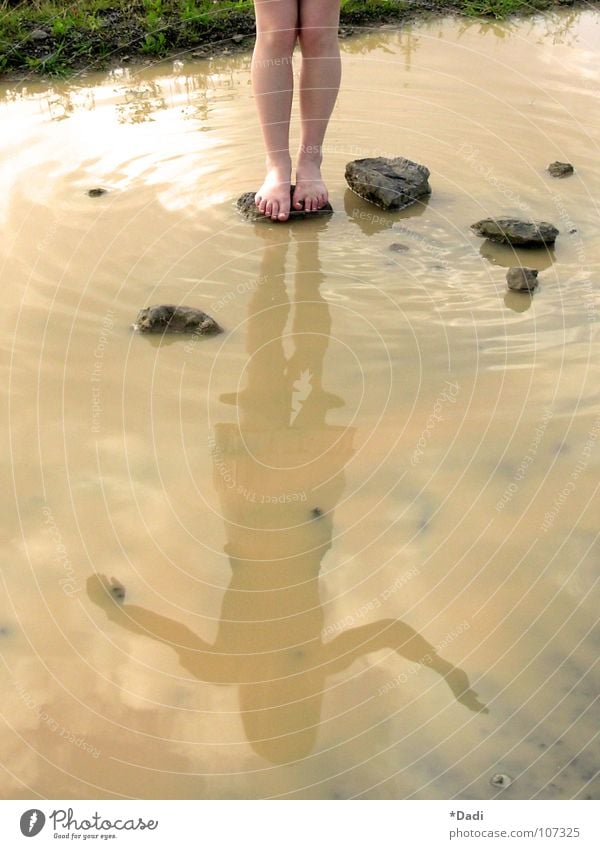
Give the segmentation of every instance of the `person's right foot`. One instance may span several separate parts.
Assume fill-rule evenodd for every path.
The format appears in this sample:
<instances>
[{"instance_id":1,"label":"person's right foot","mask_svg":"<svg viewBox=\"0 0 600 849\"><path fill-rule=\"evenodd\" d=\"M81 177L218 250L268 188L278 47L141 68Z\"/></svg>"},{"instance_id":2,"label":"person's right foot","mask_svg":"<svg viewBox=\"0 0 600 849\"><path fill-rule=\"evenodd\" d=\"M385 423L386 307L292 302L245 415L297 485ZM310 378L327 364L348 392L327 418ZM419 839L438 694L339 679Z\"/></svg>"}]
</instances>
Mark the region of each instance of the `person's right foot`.
<instances>
[{"instance_id":1,"label":"person's right foot","mask_svg":"<svg viewBox=\"0 0 600 849\"><path fill-rule=\"evenodd\" d=\"M288 219L290 211L291 165L291 158L286 160L275 163L267 163L267 175L260 189L256 192L255 201L257 207L263 215L274 220L284 221Z\"/></svg>"}]
</instances>

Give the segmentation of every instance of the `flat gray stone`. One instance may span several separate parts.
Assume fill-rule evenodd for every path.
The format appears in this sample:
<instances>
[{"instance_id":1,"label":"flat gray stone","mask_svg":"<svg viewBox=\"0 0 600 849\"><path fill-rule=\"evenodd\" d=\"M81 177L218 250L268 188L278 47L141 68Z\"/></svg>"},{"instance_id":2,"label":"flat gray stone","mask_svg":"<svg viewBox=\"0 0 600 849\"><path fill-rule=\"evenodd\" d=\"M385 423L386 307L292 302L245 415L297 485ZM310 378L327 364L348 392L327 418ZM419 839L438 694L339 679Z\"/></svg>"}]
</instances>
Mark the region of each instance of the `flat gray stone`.
<instances>
[{"instance_id":1,"label":"flat gray stone","mask_svg":"<svg viewBox=\"0 0 600 849\"><path fill-rule=\"evenodd\" d=\"M349 162L346 166L345 177L349 187L361 198L387 211L396 211L406 208L432 192L428 181L431 172L425 166L402 157L389 158L377 157L360 159Z\"/></svg>"},{"instance_id":2,"label":"flat gray stone","mask_svg":"<svg viewBox=\"0 0 600 849\"><path fill-rule=\"evenodd\" d=\"M548 222L523 221L515 218L492 219L488 218L471 225L471 229L478 235L489 239L493 241L507 244L517 247L541 247L554 244L559 230Z\"/></svg>"},{"instance_id":3,"label":"flat gray stone","mask_svg":"<svg viewBox=\"0 0 600 849\"><path fill-rule=\"evenodd\" d=\"M537 287L538 283L537 277L539 273L537 269L533 269L521 267L515 267L509 269L507 273L507 284L509 289L517 291L532 291Z\"/></svg>"},{"instance_id":4,"label":"flat gray stone","mask_svg":"<svg viewBox=\"0 0 600 849\"><path fill-rule=\"evenodd\" d=\"M321 209L314 212L307 212L303 210L290 209L289 218L283 221L270 218L262 214L256 206L255 201L256 192L247 192L237 199L236 206L241 215L248 220L254 222L258 221L284 224L291 220L298 219L311 218L322 215L329 215L333 213L333 208L329 202ZM290 191L290 201L292 201L295 185L292 185Z\"/></svg>"},{"instance_id":5,"label":"flat gray stone","mask_svg":"<svg viewBox=\"0 0 600 849\"><path fill-rule=\"evenodd\" d=\"M574 168L572 164L568 163L564 163L559 161L555 161L548 166L547 170L553 177L558 178L563 178L572 175L574 172Z\"/></svg>"},{"instance_id":6,"label":"flat gray stone","mask_svg":"<svg viewBox=\"0 0 600 849\"><path fill-rule=\"evenodd\" d=\"M156 332L192 333L196 335L212 335L221 333L222 329L214 319L201 310L191 307L171 305L155 305L140 310L133 328L142 333Z\"/></svg>"}]
</instances>

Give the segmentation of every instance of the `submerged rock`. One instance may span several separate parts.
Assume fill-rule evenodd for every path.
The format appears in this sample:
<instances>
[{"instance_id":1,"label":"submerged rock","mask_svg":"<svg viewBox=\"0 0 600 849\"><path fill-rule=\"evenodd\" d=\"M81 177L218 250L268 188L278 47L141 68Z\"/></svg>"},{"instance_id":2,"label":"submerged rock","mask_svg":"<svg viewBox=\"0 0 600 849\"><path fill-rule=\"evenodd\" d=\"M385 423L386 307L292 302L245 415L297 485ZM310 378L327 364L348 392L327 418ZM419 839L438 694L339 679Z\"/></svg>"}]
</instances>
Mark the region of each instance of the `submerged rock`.
<instances>
[{"instance_id":1,"label":"submerged rock","mask_svg":"<svg viewBox=\"0 0 600 849\"><path fill-rule=\"evenodd\" d=\"M141 332L168 332L191 333L198 335L210 335L221 333L222 329L214 319L201 310L191 307L171 305L156 305L141 309L138 314L136 323L132 328Z\"/></svg>"},{"instance_id":2,"label":"submerged rock","mask_svg":"<svg viewBox=\"0 0 600 849\"><path fill-rule=\"evenodd\" d=\"M103 195L107 193L107 189L100 187L96 187L88 190L87 193L89 197L98 197Z\"/></svg>"},{"instance_id":3,"label":"submerged rock","mask_svg":"<svg viewBox=\"0 0 600 849\"><path fill-rule=\"evenodd\" d=\"M491 785L498 788L504 789L508 787L512 784L514 780L509 775L505 774L496 774L490 778L490 783Z\"/></svg>"},{"instance_id":4,"label":"submerged rock","mask_svg":"<svg viewBox=\"0 0 600 849\"><path fill-rule=\"evenodd\" d=\"M547 169L551 176L559 178L565 177L570 175L574 173L574 168L572 164L568 163L564 163L559 161L555 161L549 165Z\"/></svg>"},{"instance_id":5,"label":"submerged rock","mask_svg":"<svg viewBox=\"0 0 600 849\"><path fill-rule=\"evenodd\" d=\"M395 252L407 252L410 250L409 246L403 243L395 242L390 244L389 250Z\"/></svg>"},{"instance_id":6,"label":"submerged rock","mask_svg":"<svg viewBox=\"0 0 600 849\"><path fill-rule=\"evenodd\" d=\"M539 273L537 269L533 269L521 267L515 267L509 269L507 273L507 283L509 289L517 291L532 291L537 287L538 283L537 278Z\"/></svg>"},{"instance_id":7,"label":"submerged rock","mask_svg":"<svg viewBox=\"0 0 600 849\"><path fill-rule=\"evenodd\" d=\"M391 158L377 157L354 160L346 164L345 177L351 190L364 199L387 211L396 211L409 206L430 193L431 189L428 182L430 171L424 166L402 157Z\"/></svg>"},{"instance_id":8,"label":"submerged rock","mask_svg":"<svg viewBox=\"0 0 600 849\"><path fill-rule=\"evenodd\" d=\"M236 205L239 212L249 221L260 221L284 224L291 219L306 218L311 218L320 215L333 213L333 208L329 202L321 209L314 212L307 212L304 210L297 210L291 207L289 218L284 221L280 221L266 216L256 207L255 200L256 192L247 192L238 198ZM291 185L290 192L290 201L292 202L295 185Z\"/></svg>"},{"instance_id":9,"label":"submerged rock","mask_svg":"<svg viewBox=\"0 0 600 849\"><path fill-rule=\"evenodd\" d=\"M543 221L536 222L532 221L525 221L514 218L494 219L488 218L471 225L471 229L478 235L489 239L493 241L508 244L515 247L538 247L554 244L559 230L550 223Z\"/></svg>"}]
</instances>

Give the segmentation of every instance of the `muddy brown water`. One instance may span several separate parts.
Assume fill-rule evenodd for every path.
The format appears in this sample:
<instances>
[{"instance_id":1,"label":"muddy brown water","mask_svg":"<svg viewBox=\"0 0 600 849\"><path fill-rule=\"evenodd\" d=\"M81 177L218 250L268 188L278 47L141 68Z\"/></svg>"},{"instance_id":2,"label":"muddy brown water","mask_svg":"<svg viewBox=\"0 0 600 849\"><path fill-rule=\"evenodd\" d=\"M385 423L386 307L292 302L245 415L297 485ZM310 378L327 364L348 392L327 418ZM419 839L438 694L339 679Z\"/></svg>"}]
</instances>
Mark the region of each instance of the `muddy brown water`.
<instances>
[{"instance_id":1,"label":"muddy brown water","mask_svg":"<svg viewBox=\"0 0 600 849\"><path fill-rule=\"evenodd\" d=\"M599 18L593 11L569 12L503 24L441 20L361 34L343 42L344 82L327 143L326 171L335 215L290 226L249 225L236 217L233 200L258 185L262 156L250 90L247 54L79 77L67 83L5 84L1 94L2 358L4 417L2 512L2 797L72 798L597 798L599 387ZM342 173L349 158L401 154L429 165L433 193L426 206L387 216L346 190ZM140 307L160 302L196 305L213 315L227 332L211 339L140 337L129 329ZM546 218L562 231L553 251L518 252L485 244L468 230L474 220L499 214ZM541 270L535 296L505 292L505 267L521 262ZM553 180L544 169L554 159L574 162L573 177ZM489 784L496 772L515 779L506 790ZM124 602L108 600L104 587L125 587Z\"/></svg>"}]
</instances>

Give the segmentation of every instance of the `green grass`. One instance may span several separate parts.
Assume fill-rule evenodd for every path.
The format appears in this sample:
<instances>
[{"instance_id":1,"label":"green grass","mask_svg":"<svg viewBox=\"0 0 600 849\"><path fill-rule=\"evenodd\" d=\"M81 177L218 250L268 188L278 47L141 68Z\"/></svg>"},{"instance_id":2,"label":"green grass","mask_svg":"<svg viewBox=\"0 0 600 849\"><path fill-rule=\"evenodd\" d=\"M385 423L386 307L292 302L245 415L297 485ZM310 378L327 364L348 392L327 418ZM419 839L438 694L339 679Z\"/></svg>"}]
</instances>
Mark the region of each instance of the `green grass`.
<instances>
[{"instance_id":1,"label":"green grass","mask_svg":"<svg viewBox=\"0 0 600 849\"><path fill-rule=\"evenodd\" d=\"M463 13L470 16L493 17L499 19L504 18L517 12L532 12L546 9L554 4L549 0L528 0L528 2L521 2L521 0L466 0L459 4Z\"/></svg>"},{"instance_id":2,"label":"green grass","mask_svg":"<svg viewBox=\"0 0 600 849\"><path fill-rule=\"evenodd\" d=\"M81 67L98 67L117 57L140 55L159 57L196 48L204 44L217 44L237 33L250 36L254 33L253 0L109 0L0 0L0 71L35 70L47 74L64 74ZM341 24L368 25L379 21L400 20L411 14L410 0L341 0ZM554 6L557 0L450 0L439 4L440 10L455 11L468 15L501 18L514 13L536 11ZM40 39L40 29L47 35Z\"/></svg>"}]
</instances>

